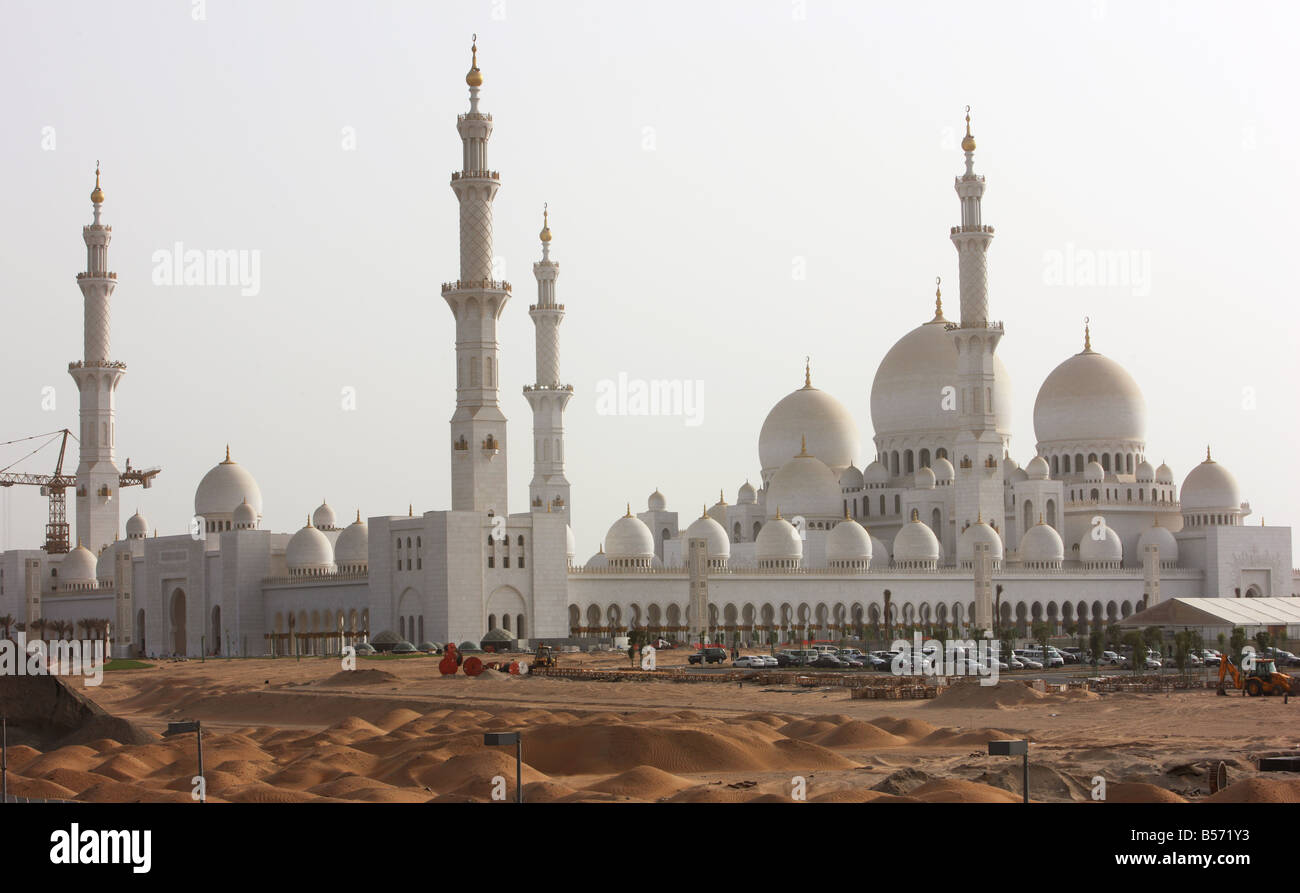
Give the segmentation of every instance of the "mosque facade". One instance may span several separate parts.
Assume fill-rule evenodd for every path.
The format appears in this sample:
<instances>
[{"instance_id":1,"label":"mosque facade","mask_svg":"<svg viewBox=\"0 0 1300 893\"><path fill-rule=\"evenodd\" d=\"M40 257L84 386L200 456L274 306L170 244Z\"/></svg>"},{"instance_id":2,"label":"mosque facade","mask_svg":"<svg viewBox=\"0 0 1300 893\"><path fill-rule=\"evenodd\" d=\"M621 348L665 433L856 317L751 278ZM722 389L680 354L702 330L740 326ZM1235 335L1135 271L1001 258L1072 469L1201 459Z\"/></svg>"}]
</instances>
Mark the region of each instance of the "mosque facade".
<instances>
[{"instance_id":1,"label":"mosque facade","mask_svg":"<svg viewBox=\"0 0 1300 893\"><path fill-rule=\"evenodd\" d=\"M584 563L576 561L564 443L564 412L575 391L561 377L559 273L546 214L534 274L535 381L522 389L532 412L533 473L524 512L509 513L507 420L500 405L498 325L513 295L510 283L492 280L493 202L502 181L487 163L493 116L478 109L483 78L475 51L468 76L470 108L457 119L463 166L450 177L460 216L460 275L440 288L455 323L455 409L449 424L450 509L342 519L323 501L293 534L262 529L263 497L255 477L227 452L197 485L192 529L159 537L138 512L121 529L114 400L127 366L111 358L111 302L117 279L107 266L111 227L101 221L105 197L96 175L92 223L83 228L88 268L77 276L85 305L83 358L68 366L81 394L76 500L77 546L65 552L21 548L0 553L0 612L31 629L107 627L115 655L319 653L383 632L414 643L476 640L498 628L527 641L606 638L636 627L658 634L760 642L796 629L827 638L884 621L982 631L1001 621L1025 630L1042 621L1060 632L1113 622L1168 597L1281 597L1298 591L1290 528L1246 524L1250 512L1233 475L1210 454L1176 486L1172 469L1148 460L1145 399L1121 364L1093 349L1088 329L1080 352L1063 360L1040 385L1034 407L1035 451L1022 468L1011 456L1011 386L997 347L1011 331L992 318L986 269L995 231L981 217L985 178L975 171L975 143L967 116L963 171L955 179L961 221L949 231L958 256L960 310L950 321L937 290L933 317L901 337L880 362L871 390L872 443L866 446L844 404L813 385L811 367L798 388L778 401L760 427L757 479L683 517L658 490L610 525L599 551Z\"/></svg>"}]
</instances>

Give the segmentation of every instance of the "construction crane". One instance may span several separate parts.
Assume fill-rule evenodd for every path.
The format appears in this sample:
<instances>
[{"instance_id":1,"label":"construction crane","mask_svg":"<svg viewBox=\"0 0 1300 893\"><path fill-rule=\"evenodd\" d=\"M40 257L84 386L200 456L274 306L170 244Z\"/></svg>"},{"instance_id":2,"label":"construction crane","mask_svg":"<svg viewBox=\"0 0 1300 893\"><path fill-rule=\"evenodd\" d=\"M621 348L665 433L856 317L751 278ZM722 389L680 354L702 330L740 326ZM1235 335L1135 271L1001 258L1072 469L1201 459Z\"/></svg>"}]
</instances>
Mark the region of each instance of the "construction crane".
<instances>
[{"instance_id":1,"label":"construction crane","mask_svg":"<svg viewBox=\"0 0 1300 893\"><path fill-rule=\"evenodd\" d=\"M51 438L30 453L0 471L0 487L19 485L40 486L41 495L49 497L49 518L46 528L44 550L49 554L64 554L70 550L70 534L66 508L66 490L77 486L76 474L64 474L63 468L68 438L72 436L70 430L65 428L51 433L22 438L0 445L3 446L47 437ZM52 443L55 438L61 438L58 458L52 475L12 472L8 469ZM140 486L151 488L153 478L160 473L161 468L133 469L128 458L125 470L119 474L119 487Z\"/></svg>"}]
</instances>

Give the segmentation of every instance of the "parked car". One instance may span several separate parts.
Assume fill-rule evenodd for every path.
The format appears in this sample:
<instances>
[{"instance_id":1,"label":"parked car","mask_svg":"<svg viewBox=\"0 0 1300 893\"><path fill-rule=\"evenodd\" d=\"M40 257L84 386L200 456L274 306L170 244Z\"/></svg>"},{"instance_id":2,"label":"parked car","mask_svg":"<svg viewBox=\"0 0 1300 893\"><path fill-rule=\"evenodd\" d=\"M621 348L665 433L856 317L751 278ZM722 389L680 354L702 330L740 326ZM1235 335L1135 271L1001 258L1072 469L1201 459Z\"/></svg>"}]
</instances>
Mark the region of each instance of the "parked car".
<instances>
[{"instance_id":1,"label":"parked car","mask_svg":"<svg viewBox=\"0 0 1300 893\"><path fill-rule=\"evenodd\" d=\"M1162 665L1161 661L1156 658L1151 656L1147 656L1144 662L1146 670L1157 670L1161 669ZM1133 660L1131 655L1123 659L1122 667L1128 669L1133 669Z\"/></svg>"},{"instance_id":2,"label":"parked car","mask_svg":"<svg viewBox=\"0 0 1300 893\"><path fill-rule=\"evenodd\" d=\"M1266 654L1274 658L1276 664L1282 666L1293 666L1300 665L1300 657L1293 653L1276 647L1270 646L1265 651Z\"/></svg>"},{"instance_id":3,"label":"parked car","mask_svg":"<svg viewBox=\"0 0 1300 893\"><path fill-rule=\"evenodd\" d=\"M1107 650L1102 652L1099 662L1102 665L1108 665L1117 666L1122 664L1125 659L1115 652Z\"/></svg>"},{"instance_id":4,"label":"parked car","mask_svg":"<svg viewBox=\"0 0 1300 893\"><path fill-rule=\"evenodd\" d=\"M809 665L816 668L825 669L845 669L848 665L838 657L828 652L824 652L814 659Z\"/></svg>"},{"instance_id":5,"label":"parked car","mask_svg":"<svg viewBox=\"0 0 1300 893\"><path fill-rule=\"evenodd\" d=\"M688 657L688 663L701 665L719 663L724 663L728 658L728 654L725 649L717 647L706 647Z\"/></svg>"},{"instance_id":6,"label":"parked car","mask_svg":"<svg viewBox=\"0 0 1300 893\"><path fill-rule=\"evenodd\" d=\"M743 668L754 669L763 668L767 665L761 656L741 656L732 661L733 668Z\"/></svg>"},{"instance_id":7,"label":"parked car","mask_svg":"<svg viewBox=\"0 0 1300 893\"><path fill-rule=\"evenodd\" d=\"M757 654L751 656L751 666L755 667L770 668L775 668L779 666L777 658L771 655L765 654Z\"/></svg>"}]
</instances>

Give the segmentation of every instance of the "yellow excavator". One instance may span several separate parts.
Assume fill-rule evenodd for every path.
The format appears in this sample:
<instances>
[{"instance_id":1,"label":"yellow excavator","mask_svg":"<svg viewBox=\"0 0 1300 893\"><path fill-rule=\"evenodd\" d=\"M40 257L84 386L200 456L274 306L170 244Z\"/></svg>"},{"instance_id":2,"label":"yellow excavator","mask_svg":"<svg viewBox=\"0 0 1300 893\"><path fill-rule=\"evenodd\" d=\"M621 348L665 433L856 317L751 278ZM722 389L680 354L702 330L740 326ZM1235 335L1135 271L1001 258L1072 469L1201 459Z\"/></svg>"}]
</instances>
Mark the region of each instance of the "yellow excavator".
<instances>
[{"instance_id":1,"label":"yellow excavator","mask_svg":"<svg viewBox=\"0 0 1300 893\"><path fill-rule=\"evenodd\" d=\"M536 649L533 662L530 668L547 668L557 666L557 659L553 648L549 645L543 644L539 644Z\"/></svg>"},{"instance_id":2,"label":"yellow excavator","mask_svg":"<svg viewBox=\"0 0 1300 893\"><path fill-rule=\"evenodd\" d=\"M1217 694L1225 695L1225 678L1231 675L1232 687L1252 697L1294 693L1296 684L1294 677L1277 671L1274 658L1268 657L1255 657L1253 669L1247 672L1239 670L1225 654L1220 661L1220 667Z\"/></svg>"}]
</instances>

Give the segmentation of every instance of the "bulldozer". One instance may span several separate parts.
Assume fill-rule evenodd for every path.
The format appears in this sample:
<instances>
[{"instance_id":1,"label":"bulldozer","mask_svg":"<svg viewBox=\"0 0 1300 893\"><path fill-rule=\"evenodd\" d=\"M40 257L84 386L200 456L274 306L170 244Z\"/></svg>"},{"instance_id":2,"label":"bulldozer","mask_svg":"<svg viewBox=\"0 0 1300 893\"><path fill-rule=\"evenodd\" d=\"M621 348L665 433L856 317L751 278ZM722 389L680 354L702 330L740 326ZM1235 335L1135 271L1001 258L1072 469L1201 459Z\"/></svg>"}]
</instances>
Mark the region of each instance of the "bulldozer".
<instances>
[{"instance_id":1,"label":"bulldozer","mask_svg":"<svg viewBox=\"0 0 1300 893\"><path fill-rule=\"evenodd\" d=\"M557 662L553 647L545 644L539 644L536 649L531 667L531 669L542 668L548 668L556 666Z\"/></svg>"},{"instance_id":2,"label":"bulldozer","mask_svg":"<svg viewBox=\"0 0 1300 893\"><path fill-rule=\"evenodd\" d=\"M1253 669L1249 671L1243 671L1233 664L1226 654L1220 661L1217 695L1226 695L1225 680L1230 675L1232 682L1232 687L1237 690L1243 690L1245 694L1252 697L1278 694L1287 695L1296 691L1296 683L1294 677L1277 671L1274 658L1268 657L1255 657Z\"/></svg>"}]
</instances>

